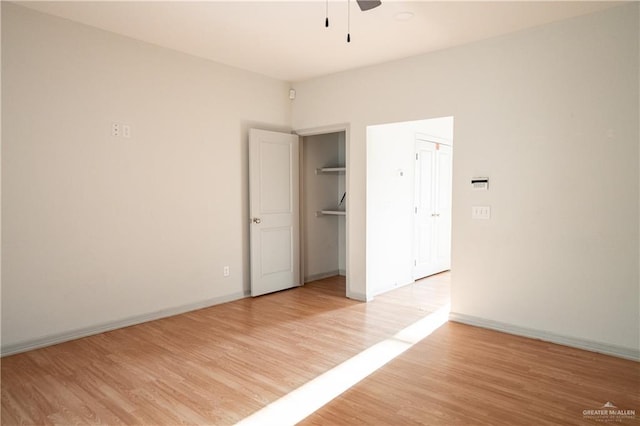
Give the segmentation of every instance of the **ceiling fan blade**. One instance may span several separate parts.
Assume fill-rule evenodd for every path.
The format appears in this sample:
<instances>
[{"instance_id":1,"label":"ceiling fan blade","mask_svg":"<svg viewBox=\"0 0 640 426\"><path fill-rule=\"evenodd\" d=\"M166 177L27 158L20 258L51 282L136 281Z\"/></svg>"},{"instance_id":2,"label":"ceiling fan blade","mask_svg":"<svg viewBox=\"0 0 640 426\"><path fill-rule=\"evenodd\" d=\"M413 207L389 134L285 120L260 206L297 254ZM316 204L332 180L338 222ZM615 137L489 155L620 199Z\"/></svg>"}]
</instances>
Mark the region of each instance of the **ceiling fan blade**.
<instances>
[{"instance_id":1,"label":"ceiling fan blade","mask_svg":"<svg viewBox=\"0 0 640 426\"><path fill-rule=\"evenodd\" d=\"M381 5L381 1L379 0L357 0L358 5L362 11L366 11L372 9Z\"/></svg>"}]
</instances>

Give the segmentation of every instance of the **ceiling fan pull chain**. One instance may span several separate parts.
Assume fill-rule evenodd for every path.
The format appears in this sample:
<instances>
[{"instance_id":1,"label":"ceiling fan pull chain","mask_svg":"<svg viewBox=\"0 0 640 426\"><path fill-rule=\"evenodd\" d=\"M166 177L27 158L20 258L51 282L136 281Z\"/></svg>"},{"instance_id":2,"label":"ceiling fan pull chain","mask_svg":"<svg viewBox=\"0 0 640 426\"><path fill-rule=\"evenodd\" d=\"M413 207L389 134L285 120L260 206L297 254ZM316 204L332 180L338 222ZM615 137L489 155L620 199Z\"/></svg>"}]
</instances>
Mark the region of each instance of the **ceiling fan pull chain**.
<instances>
[{"instance_id":1,"label":"ceiling fan pull chain","mask_svg":"<svg viewBox=\"0 0 640 426\"><path fill-rule=\"evenodd\" d=\"M325 27L328 28L329 26L328 9L329 4L329 0L326 0L326 12Z\"/></svg>"},{"instance_id":2,"label":"ceiling fan pull chain","mask_svg":"<svg viewBox=\"0 0 640 426\"><path fill-rule=\"evenodd\" d=\"M348 6L348 30L347 37L347 41L349 44L351 40L350 33L350 1L352 0L347 0Z\"/></svg>"}]
</instances>

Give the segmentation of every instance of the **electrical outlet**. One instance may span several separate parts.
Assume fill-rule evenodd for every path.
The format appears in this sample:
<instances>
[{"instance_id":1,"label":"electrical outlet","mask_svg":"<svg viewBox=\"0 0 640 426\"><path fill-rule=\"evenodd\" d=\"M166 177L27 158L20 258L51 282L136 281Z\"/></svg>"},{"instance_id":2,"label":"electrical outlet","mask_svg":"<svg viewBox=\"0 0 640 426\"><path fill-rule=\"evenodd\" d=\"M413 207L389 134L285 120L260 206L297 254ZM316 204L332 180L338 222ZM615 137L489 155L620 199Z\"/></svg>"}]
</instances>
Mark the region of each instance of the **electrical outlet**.
<instances>
[{"instance_id":1,"label":"electrical outlet","mask_svg":"<svg viewBox=\"0 0 640 426\"><path fill-rule=\"evenodd\" d=\"M131 126L128 124L123 124L122 127L122 136L125 138L131 138Z\"/></svg>"},{"instance_id":2,"label":"electrical outlet","mask_svg":"<svg viewBox=\"0 0 640 426\"><path fill-rule=\"evenodd\" d=\"M223 271L223 275L226 277L230 276L230 267L228 266L224 266Z\"/></svg>"},{"instance_id":3,"label":"electrical outlet","mask_svg":"<svg viewBox=\"0 0 640 426\"><path fill-rule=\"evenodd\" d=\"M111 128L111 136L115 137L119 137L121 133L121 125L118 123L113 122Z\"/></svg>"}]
</instances>

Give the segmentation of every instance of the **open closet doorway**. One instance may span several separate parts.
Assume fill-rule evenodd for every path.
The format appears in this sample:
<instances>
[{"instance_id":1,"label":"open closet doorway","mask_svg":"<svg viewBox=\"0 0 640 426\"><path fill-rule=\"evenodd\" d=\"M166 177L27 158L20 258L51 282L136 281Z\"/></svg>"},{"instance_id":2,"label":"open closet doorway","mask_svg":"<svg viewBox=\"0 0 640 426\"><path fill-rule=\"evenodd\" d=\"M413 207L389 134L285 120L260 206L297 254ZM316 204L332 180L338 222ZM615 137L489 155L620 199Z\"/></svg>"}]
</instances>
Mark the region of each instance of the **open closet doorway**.
<instances>
[{"instance_id":1,"label":"open closet doorway","mask_svg":"<svg viewBox=\"0 0 640 426\"><path fill-rule=\"evenodd\" d=\"M433 119L378 125L367 127L366 255L367 286L373 296L413 282L420 278L450 269L451 247L451 183L453 143L453 116Z\"/></svg>"},{"instance_id":2,"label":"open closet doorway","mask_svg":"<svg viewBox=\"0 0 640 426\"><path fill-rule=\"evenodd\" d=\"M349 286L347 270L348 256L347 229L348 225L347 162L347 129L338 127L334 129L322 129L305 132L298 132L300 138L300 194L301 216L301 279L304 284L334 276L342 277L335 282L345 283L345 295L349 297Z\"/></svg>"}]
</instances>

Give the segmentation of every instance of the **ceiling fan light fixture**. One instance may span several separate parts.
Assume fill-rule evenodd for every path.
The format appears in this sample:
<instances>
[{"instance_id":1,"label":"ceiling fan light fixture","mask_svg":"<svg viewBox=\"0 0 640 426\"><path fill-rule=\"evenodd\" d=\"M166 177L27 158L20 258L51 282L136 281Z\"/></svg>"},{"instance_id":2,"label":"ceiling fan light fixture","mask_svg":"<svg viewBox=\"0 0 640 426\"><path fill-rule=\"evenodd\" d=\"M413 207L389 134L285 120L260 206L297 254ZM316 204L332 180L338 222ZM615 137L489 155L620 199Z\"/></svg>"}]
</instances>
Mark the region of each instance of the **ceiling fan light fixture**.
<instances>
[{"instance_id":1,"label":"ceiling fan light fixture","mask_svg":"<svg viewBox=\"0 0 640 426\"><path fill-rule=\"evenodd\" d=\"M361 11L366 11L372 9L381 5L381 0L356 0L357 3ZM347 43L351 43L350 28L350 12L351 0L347 0ZM329 4L329 0L325 0L326 13L325 14L325 28L329 28L329 19L328 14Z\"/></svg>"}]
</instances>

